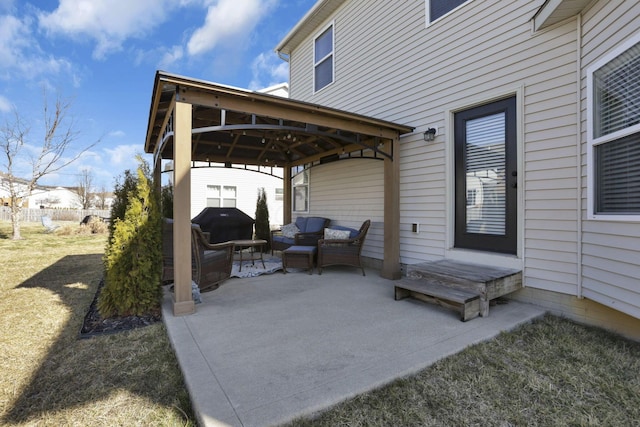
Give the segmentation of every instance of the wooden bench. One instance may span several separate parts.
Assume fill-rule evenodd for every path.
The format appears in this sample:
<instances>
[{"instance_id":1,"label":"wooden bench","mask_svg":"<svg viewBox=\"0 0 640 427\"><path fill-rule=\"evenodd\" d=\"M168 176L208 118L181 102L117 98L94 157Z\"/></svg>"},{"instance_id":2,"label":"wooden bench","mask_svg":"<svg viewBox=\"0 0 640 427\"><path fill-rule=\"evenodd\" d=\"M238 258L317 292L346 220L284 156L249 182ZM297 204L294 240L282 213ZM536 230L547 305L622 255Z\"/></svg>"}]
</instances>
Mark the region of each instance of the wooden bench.
<instances>
[{"instance_id":1,"label":"wooden bench","mask_svg":"<svg viewBox=\"0 0 640 427\"><path fill-rule=\"evenodd\" d=\"M395 300L400 300L410 296L419 299L423 301L437 304L447 308L451 308L459 311L461 320L466 321L476 317L480 314L480 294L471 291L463 290L421 280L402 279L395 282Z\"/></svg>"}]
</instances>

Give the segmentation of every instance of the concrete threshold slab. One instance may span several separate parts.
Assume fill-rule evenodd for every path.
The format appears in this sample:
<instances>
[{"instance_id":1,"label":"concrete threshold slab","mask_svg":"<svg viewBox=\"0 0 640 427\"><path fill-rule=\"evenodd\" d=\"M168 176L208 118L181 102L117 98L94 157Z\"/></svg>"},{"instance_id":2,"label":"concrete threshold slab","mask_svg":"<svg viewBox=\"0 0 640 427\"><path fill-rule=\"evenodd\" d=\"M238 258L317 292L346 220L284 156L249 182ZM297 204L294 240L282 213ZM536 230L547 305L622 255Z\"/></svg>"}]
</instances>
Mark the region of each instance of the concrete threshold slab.
<instances>
[{"instance_id":1,"label":"concrete threshold slab","mask_svg":"<svg viewBox=\"0 0 640 427\"><path fill-rule=\"evenodd\" d=\"M364 278L355 268L326 268L322 275L300 272L280 273L244 279L232 278L215 291L202 294L203 303L196 306L197 312L191 316L173 317L170 294L165 296L163 314L169 337L180 364L198 421L202 426L260 426L277 425L327 408L337 403L405 376L416 373L441 359L543 315L545 310L535 306L512 301L491 308L490 316L461 322L454 311L410 299L395 302L393 281L382 279L377 271L369 270Z\"/></svg>"}]
</instances>

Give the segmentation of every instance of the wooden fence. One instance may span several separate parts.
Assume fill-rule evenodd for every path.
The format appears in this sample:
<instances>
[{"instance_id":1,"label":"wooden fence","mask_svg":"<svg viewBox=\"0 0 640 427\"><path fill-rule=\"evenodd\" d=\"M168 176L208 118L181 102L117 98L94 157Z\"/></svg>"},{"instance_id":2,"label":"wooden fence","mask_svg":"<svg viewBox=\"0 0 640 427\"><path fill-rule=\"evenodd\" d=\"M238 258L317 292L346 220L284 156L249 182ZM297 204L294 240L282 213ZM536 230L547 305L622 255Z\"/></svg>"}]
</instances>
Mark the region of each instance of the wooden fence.
<instances>
[{"instance_id":1,"label":"wooden fence","mask_svg":"<svg viewBox=\"0 0 640 427\"><path fill-rule=\"evenodd\" d=\"M70 221L79 223L88 215L95 215L106 219L110 218L110 210L104 210L90 209L86 210L72 209L48 209L26 208L21 210L21 221L28 222L40 222L42 216L47 215L54 221ZM0 220L5 221L10 221L11 219L10 208L4 206L0 208Z\"/></svg>"}]
</instances>

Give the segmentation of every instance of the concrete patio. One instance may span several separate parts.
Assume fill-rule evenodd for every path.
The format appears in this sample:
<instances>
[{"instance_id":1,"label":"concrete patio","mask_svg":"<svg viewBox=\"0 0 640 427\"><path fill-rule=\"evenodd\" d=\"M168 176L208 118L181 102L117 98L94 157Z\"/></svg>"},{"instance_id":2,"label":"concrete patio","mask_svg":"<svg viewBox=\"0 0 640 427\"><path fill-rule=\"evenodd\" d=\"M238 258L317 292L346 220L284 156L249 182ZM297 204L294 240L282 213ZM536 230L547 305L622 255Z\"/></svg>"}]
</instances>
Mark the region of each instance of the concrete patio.
<instances>
[{"instance_id":1,"label":"concrete patio","mask_svg":"<svg viewBox=\"0 0 640 427\"><path fill-rule=\"evenodd\" d=\"M541 308L513 301L491 307L490 316L461 323L457 312L410 299L395 301L392 281L381 278L378 271L368 270L365 278L354 268L329 267L321 275L299 272L270 274L247 279L231 278L217 290L202 294L202 303L197 305L197 314L175 318L172 313L171 294L166 294L163 306L164 321L183 373L198 421L202 426L261 426L282 424L300 416L313 414L339 402L404 376L418 372L440 359L460 351L470 345L484 341L544 314Z\"/></svg>"}]
</instances>

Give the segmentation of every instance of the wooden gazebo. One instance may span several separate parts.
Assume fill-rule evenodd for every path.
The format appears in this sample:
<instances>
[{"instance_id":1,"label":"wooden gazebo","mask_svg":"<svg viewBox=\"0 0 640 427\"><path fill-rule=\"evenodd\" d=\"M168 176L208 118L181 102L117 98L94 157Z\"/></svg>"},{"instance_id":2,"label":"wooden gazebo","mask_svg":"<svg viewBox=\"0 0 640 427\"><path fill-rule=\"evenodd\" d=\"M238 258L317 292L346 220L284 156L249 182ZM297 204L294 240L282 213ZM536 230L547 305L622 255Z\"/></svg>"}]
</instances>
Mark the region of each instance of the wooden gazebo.
<instances>
[{"instance_id":1,"label":"wooden gazebo","mask_svg":"<svg viewBox=\"0 0 640 427\"><path fill-rule=\"evenodd\" d=\"M174 164L174 269L175 277L173 315L191 314L196 310L191 295L190 224L190 174L192 161L275 167L283 167L284 213L283 223L291 222L291 169L337 156L353 153L364 153L384 159L384 258L381 276L392 279L400 277L399 247L399 162L393 160L397 155L400 135L413 132L411 127L318 105L225 86L158 71L155 76L144 152L153 153L155 180L160 186L161 159L171 159Z\"/></svg>"}]
</instances>

